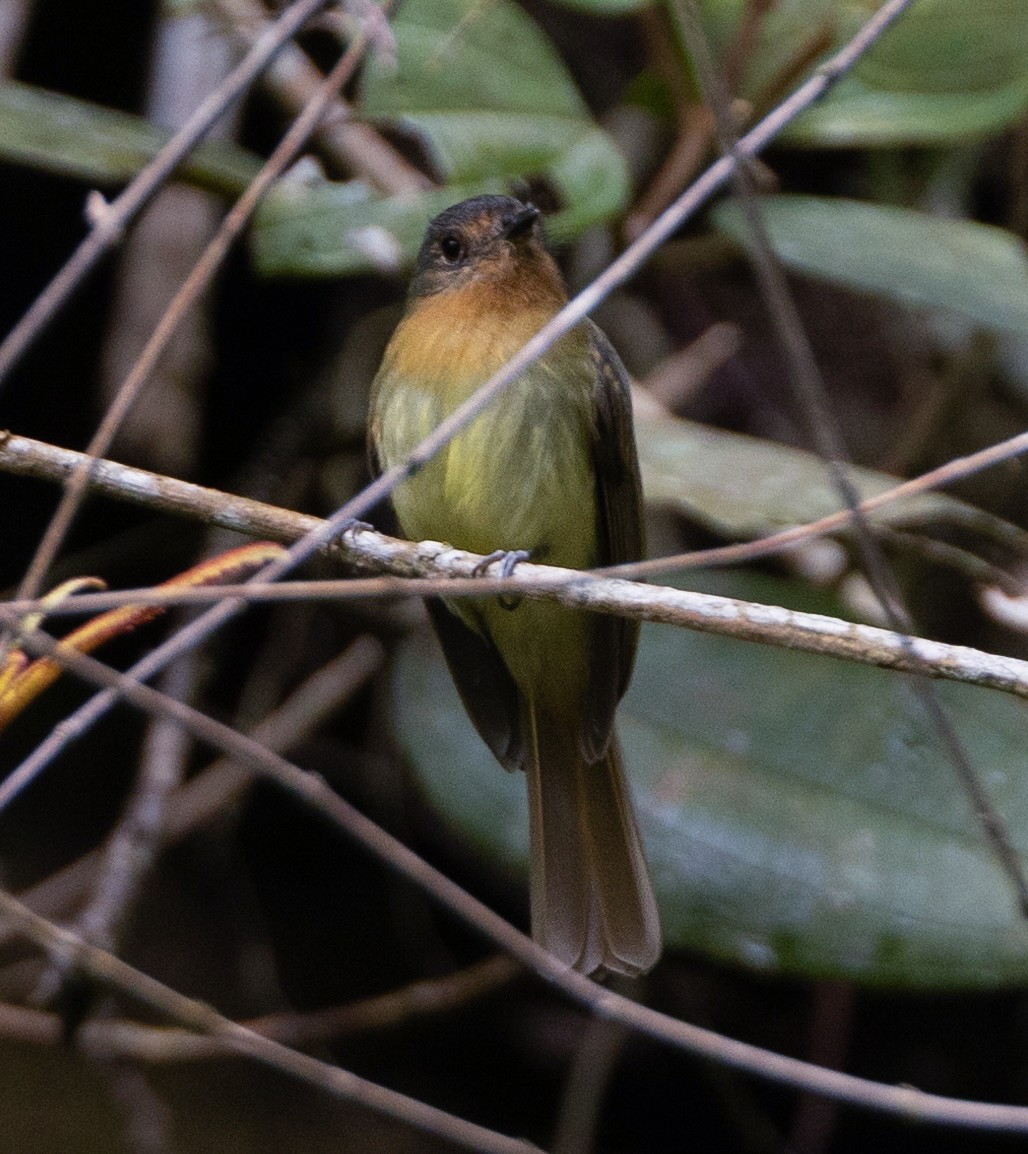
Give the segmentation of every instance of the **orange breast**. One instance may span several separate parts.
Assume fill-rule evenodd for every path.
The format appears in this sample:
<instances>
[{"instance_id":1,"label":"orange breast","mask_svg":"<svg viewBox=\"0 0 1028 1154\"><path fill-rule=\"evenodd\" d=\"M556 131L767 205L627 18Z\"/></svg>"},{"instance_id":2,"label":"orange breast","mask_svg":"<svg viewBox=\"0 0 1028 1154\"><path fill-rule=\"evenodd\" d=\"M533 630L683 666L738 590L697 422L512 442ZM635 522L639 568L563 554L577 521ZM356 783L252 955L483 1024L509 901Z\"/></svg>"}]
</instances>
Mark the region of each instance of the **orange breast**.
<instances>
[{"instance_id":1,"label":"orange breast","mask_svg":"<svg viewBox=\"0 0 1028 1154\"><path fill-rule=\"evenodd\" d=\"M463 391L470 382L480 383L494 373L536 333L559 309L559 302L545 300L529 304L511 286L477 282L464 288L422 298L413 305L394 335L388 353L390 369L406 379L425 383L434 382Z\"/></svg>"}]
</instances>

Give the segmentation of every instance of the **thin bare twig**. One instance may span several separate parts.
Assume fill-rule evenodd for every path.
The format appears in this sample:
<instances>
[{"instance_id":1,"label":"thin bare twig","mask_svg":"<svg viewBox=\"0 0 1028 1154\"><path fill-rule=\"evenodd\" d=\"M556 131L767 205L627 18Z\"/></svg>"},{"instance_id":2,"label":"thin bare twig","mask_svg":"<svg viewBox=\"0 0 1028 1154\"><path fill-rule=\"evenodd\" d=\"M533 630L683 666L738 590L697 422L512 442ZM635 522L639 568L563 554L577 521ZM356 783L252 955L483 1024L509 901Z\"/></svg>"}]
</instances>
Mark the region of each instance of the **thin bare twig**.
<instances>
[{"instance_id":1,"label":"thin bare twig","mask_svg":"<svg viewBox=\"0 0 1028 1154\"><path fill-rule=\"evenodd\" d=\"M86 463L69 477L61 500L18 588L21 595L33 595L38 589L63 540L86 493L91 461L105 452L161 354L167 346L183 316L211 282L229 250L264 195L299 152L321 120L339 89L350 78L371 39L370 25L381 18L392 0L384 0L382 9L375 9L299 116L295 120L249 186L228 213L183 284L172 299L85 450Z\"/></svg>"},{"instance_id":2,"label":"thin bare twig","mask_svg":"<svg viewBox=\"0 0 1028 1154\"><path fill-rule=\"evenodd\" d=\"M35 647L63 661L77 674L96 684L115 686L125 699L145 712L170 714L198 737L275 781L389 866L427 891L433 898L559 990L596 1014L670 1045L778 1083L912 1121L967 1128L1028 1133L1028 1107L966 1101L925 1093L908 1086L890 1086L822 1067L718 1035L643 1006L598 985L553 958L544 949L350 805L316 775L309 774L240 733L84 655L69 653L37 634L29 639ZM218 1032L229 1027L232 1039L241 1029L207 1009L177 994L107 954L84 943L29 911L23 904L0 889L0 915L8 916L21 932L60 956L73 956L86 973L168 1013L193 1028ZM355 1090L355 1099L373 1108L384 1108L380 1099L359 1097L362 1083ZM312 1084L325 1085L325 1072L319 1064L310 1070ZM267 1051L244 1046L240 1048L262 1058ZM345 1086L353 1076L341 1071Z\"/></svg>"},{"instance_id":3,"label":"thin bare twig","mask_svg":"<svg viewBox=\"0 0 1028 1154\"><path fill-rule=\"evenodd\" d=\"M807 108L828 91L907 7L911 0L887 0L845 47L739 141L735 155L721 158L607 268L605 272L577 295L490 379L448 417L399 465L387 470L310 535L292 547L281 561L270 564L254 577L259 581L277 579L318 551L352 521L387 497L395 486L417 470L473 420L530 365L631 275L688 217L732 177L738 158L755 155ZM197 645L235 615L241 607L239 601L216 606L135 665L128 675L139 680L150 676L177 655ZM47 757L54 757L66 740L87 730L116 701L116 694L106 691L93 697L70 718L64 730L66 738L49 742ZM332 99L332 91L327 82L321 93L326 104ZM360 45L360 37L351 46L347 56ZM321 113L312 102L307 111Z\"/></svg>"},{"instance_id":4,"label":"thin bare twig","mask_svg":"<svg viewBox=\"0 0 1028 1154\"><path fill-rule=\"evenodd\" d=\"M218 195L174 181L158 191L148 208L135 223L120 253L101 364L100 394L104 405L114 397L168 304L217 227L223 211ZM187 314L154 370L143 402L130 409L117 434L120 446L164 472L187 473L193 469L201 435L203 408L201 383L213 361L213 302L208 298ZM197 103L220 83L240 53L217 28L210 14L199 7L187 13L165 7L153 31L145 112L148 121L170 129L180 126L192 113ZM238 108L220 118L209 134L212 139L230 139L237 133L240 116Z\"/></svg>"},{"instance_id":5,"label":"thin bare twig","mask_svg":"<svg viewBox=\"0 0 1028 1154\"><path fill-rule=\"evenodd\" d=\"M233 1051L298 1080L427 1133L436 1135L472 1150L496 1154L527 1154L538 1149L526 1142L510 1138L375 1083L291 1049L235 1023L208 1006L179 993L105 951L99 949L37 915L4 891L0 891L0 913L18 927L19 932L43 949L58 963L74 966L96 980L120 990L141 1003L194 1030L222 1039Z\"/></svg>"},{"instance_id":6,"label":"thin bare twig","mask_svg":"<svg viewBox=\"0 0 1028 1154\"><path fill-rule=\"evenodd\" d=\"M127 226L228 107L244 93L276 54L329 0L297 0L281 16L216 90L203 103L161 151L93 222L93 228L69 260L44 290L0 345L0 386L23 355L63 306L104 254L119 243Z\"/></svg>"},{"instance_id":7,"label":"thin bare twig","mask_svg":"<svg viewBox=\"0 0 1028 1154\"><path fill-rule=\"evenodd\" d=\"M252 730L253 739L274 752L285 752L316 729L376 675L385 660L385 649L377 639L367 635L356 638L342 653L302 682L294 692ZM197 774L170 797L161 834L161 848L167 848L228 809L255 778L251 768L224 756ZM93 850L21 893L19 898L39 913L63 919L70 916L93 883L101 862L101 850ZM6 928L0 924L0 945L7 940Z\"/></svg>"},{"instance_id":8,"label":"thin bare twig","mask_svg":"<svg viewBox=\"0 0 1028 1154\"><path fill-rule=\"evenodd\" d=\"M324 524L321 519L106 460L95 461L89 481L91 491L158 511L183 516L251 536L289 543ZM852 520L851 510L844 509L814 521L786 529L757 540L657 558L612 568L608 572L631 578L656 575L691 568L729 565L769 556L805 542L850 527ZM860 502L859 509L866 514L913 497L950 485L1028 453L1028 433L1022 433L969 455L954 460ZM69 476L85 459L82 453L0 431L0 471L57 482Z\"/></svg>"},{"instance_id":9,"label":"thin bare twig","mask_svg":"<svg viewBox=\"0 0 1028 1154\"><path fill-rule=\"evenodd\" d=\"M676 0L673 8L702 87L714 114L719 143L725 157L737 156L734 178L749 237L747 251L789 368L788 377L793 394L803 413L811 441L824 461L833 485L851 514L855 541L868 582L891 630L900 637L903 649L913 650L914 623L904 604L900 587L860 505L860 497L847 463L847 456L828 397L828 391L781 264L773 252L764 217L746 164L738 153L738 141L729 108L729 97L713 64L695 0ZM1028 878L1012 841L1006 821L994 804L964 743L928 680L915 676L910 686L946 749L950 761L994 857L1007 876L1023 916L1028 919Z\"/></svg>"},{"instance_id":10,"label":"thin bare twig","mask_svg":"<svg viewBox=\"0 0 1028 1154\"><path fill-rule=\"evenodd\" d=\"M604 1093L608 1086L615 1066L624 1048L628 1033L624 1026L606 1019L594 1018L589 1023L576 1049L564 1090L552 1145L553 1154L590 1154L594 1149Z\"/></svg>"},{"instance_id":11,"label":"thin bare twig","mask_svg":"<svg viewBox=\"0 0 1028 1154\"><path fill-rule=\"evenodd\" d=\"M190 735L168 717L152 718L143 743L141 768L125 809L102 851L91 900L78 916L74 927L84 940L116 953L122 929L137 901L159 851L169 795L181 785L191 744ZM192 654L163 672L161 692L187 701L195 684L196 662ZM49 966L37 986L33 999L41 1004L51 1003L68 974L58 966Z\"/></svg>"},{"instance_id":12,"label":"thin bare twig","mask_svg":"<svg viewBox=\"0 0 1028 1154\"><path fill-rule=\"evenodd\" d=\"M399 195L420 192L434 187L433 182L410 163L371 126L352 119L352 107L339 95L315 135L319 145L340 165L365 179L387 195ZM262 84L278 98L290 113L295 115L314 95L322 76L301 48L289 44L262 77ZM249 44L254 41L265 21L264 8L254 0L216 0L216 7L230 19L236 36Z\"/></svg>"},{"instance_id":13,"label":"thin bare twig","mask_svg":"<svg viewBox=\"0 0 1028 1154\"><path fill-rule=\"evenodd\" d=\"M612 570L629 577L640 577L697 567L728 565L772 555L792 546L847 528L852 524L852 511L847 508L805 524L791 527L757 540L646 560ZM969 455L954 459L917 477L905 481L860 502L857 508L866 515L892 504L947 486L1028 453L1028 433L1022 433ZM0 469L4 465L0 449Z\"/></svg>"},{"instance_id":14,"label":"thin bare twig","mask_svg":"<svg viewBox=\"0 0 1028 1154\"><path fill-rule=\"evenodd\" d=\"M490 995L525 973L524 968L504 955L496 955L440 978L424 979L392 991L354 1003L304 1013L288 1011L241 1022L249 1030L293 1048L310 1046L363 1032L398 1028L416 1019L444 1014ZM179 1027L157 1027L123 1019L106 1019L86 1021L76 1035L77 1045L88 1055L107 1061L128 1060L156 1065L216 1059L237 1052L234 1046L224 1038L201 1034ZM0 1004L0 1037L43 1045L55 1045L61 1043L64 1028L59 1014L7 1004Z\"/></svg>"},{"instance_id":15,"label":"thin bare twig","mask_svg":"<svg viewBox=\"0 0 1028 1154\"><path fill-rule=\"evenodd\" d=\"M885 668L985 686L1028 699L1028 663L978 650L920 639L907 643L902 634L872 626L703 593L649 585L524 563L505 581L475 576L483 558L429 542L413 544L368 531L359 533L338 547L352 561L404 576L332 582L296 582L274 586L250 585L177 592L136 590L113 594L84 594L54 608L54 614L79 609L104 609L123 602L196 603L229 595L252 601L279 600L325 596L341 599L438 594L441 588L452 594L483 596L512 590L521 595L547 597L571 605L840 658ZM1 810L72 736L60 727L0 785ZM238 499L247 514L257 518L250 531L277 530L286 541L291 519L294 535L309 530L316 519ZM218 494L164 478L161 483L175 489L179 509L195 490L204 508L220 504ZM6 613L22 615L41 609L40 602L8 603ZM236 528L242 524L238 505L231 514ZM123 481L126 469L115 466Z\"/></svg>"},{"instance_id":16,"label":"thin bare twig","mask_svg":"<svg viewBox=\"0 0 1028 1154\"><path fill-rule=\"evenodd\" d=\"M15 67L28 24L32 14L33 5L32 0L6 0L0 7L0 78L7 79L14 75Z\"/></svg>"},{"instance_id":17,"label":"thin bare twig","mask_svg":"<svg viewBox=\"0 0 1028 1154\"><path fill-rule=\"evenodd\" d=\"M173 1149L171 1134L173 1129L171 1111L150 1083L142 1070L121 1062L108 1064L104 1070L110 1095L124 1117L124 1147L133 1154L169 1154Z\"/></svg>"},{"instance_id":18,"label":"thin bare twig","mask_svg":"<svg viewBox=\"0 0 1028 1154\"><path fill-rule=\"evenodd\" d=\"M175 591L132 590L116 594L82 594L52 608L53 614L107 609L125 603L197 604L228 596L260 601L326 596L341 599L438 594L442 580L448 593L483 597L503 590L557 599L566 604L737 637L940 678L964 681L1027 697L1028 665L1016 659L920 639L906 653L899 633L828 617L684 590L634 583L620 578L620 573L671 567L669 559L611 570L604 578L523 562L506 581L475 576L482 558L429 542L414 544L364 530L333 545L348 562L400 575L394 577L334 582L292 582L273 589L264 584ZM102 491L136 500L162 510L191 515L249 534L290 543L326 526L322 520L109 462L98 461L91 484ZM50 476L73 466L79 455L21 438L0 439L0 470L14 463L21 472ZM925 490L928 477L948 479L974 464L970 457L889 492L904 495ZM1028 434L976 455L982 465L1007 458L1011 449L1028 450ZM0 788L0 810L28 778L20 767ZM851 515L846 511L816 523L822 531L847 525ZM6 611L21 615L41 609L39 601L7 603ZM810 533L790 530L764 540L790 544ZM862 502L864 510L881 507L889 493ZM696 555L702 559L714 552L720 560L738 547L730 546ZM31 761L36 768L46 751L41 746ZM60 733L50 740L62 743Z\"/></svg>"},{"instance_id":19,"label":"thin bare twig","mask_svg":"<svg viewBox=\"0 0 1028 1154\"><path fill-rule=\"evenodd\" d=\"M484 597L504 593L557 601L566 605L807 652L887 669L977 685L1028 699L1028 661L962 646L909 636L891 630L812 613L701 592L647 584L524 562L506 579L475 575L485 558L433 542L409 543L368 530L360 532L358 545L349 547L365 566L389 569L404 576L313 582L290 582L256 586L250 584L191 590L131 590L116 594L84 594L56 609L54 615L71 611L77 601L103 609L119 603L203 603L226 595L253 602L313 599L352 600L398 596L439 596ZM0 785L0 810L23 787L22 774L36 772L36 753ZM4 604L5 616L40 608L40 602Z\"/></svg>"}]
</instances>

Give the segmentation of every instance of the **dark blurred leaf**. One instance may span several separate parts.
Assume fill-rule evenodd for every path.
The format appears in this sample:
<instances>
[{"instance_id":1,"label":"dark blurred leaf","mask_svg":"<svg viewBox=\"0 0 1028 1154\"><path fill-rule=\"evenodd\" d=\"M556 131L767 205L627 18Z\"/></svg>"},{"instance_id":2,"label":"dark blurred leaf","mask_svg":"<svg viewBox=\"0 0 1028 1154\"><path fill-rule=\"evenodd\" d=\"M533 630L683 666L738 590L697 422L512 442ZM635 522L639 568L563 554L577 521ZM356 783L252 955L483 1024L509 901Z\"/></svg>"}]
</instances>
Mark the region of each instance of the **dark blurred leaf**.
<instances>
[{"instance_id":1,"label":"dark blurred leaf","mask_svg":"<svg viewBox=\"0 0 1028 1154\"><path fill-rule=\"evenodd\" d=\"M561 240L619 212L628 201L628 181L624 161L606 134L596 126L558 55L530 18L508 0L493 0L486 6L470 0L408 0L394 24L398 51L396 66L375 59L369 62L363 85L362 112L372 120L413 132L424 144L446 187L422 194L384 199L363 186L321 184L284 186L268 198L257 217L252 236L256 266L267 275L340 275L379 267L365 229L384 229L396 260L412 260L428 219L441 209L473 194L504 191L510 178L545 175L556 187L564 207L547 221L550 233Z\"/></svg>"},{"instance_id":2,"label":"dark blurred leaf","mask_svg":"<svg viewBox=\"0 0 1028 1154\"><path fill-rule=\"evenodd\" d=\"M683 420L670 415L643 411L636 416L636 434L647 502L674 510L730 540L753 539L795 525L803 524L840 511L842 503L821 457L789 446ZM871 523L916 531L930 525L960 528L1023 557L1028 557L1028 533L1011 523L943 493L929 492L888 504L870 514ZM848 474L858 494L865 499L894 488L900 479L852 465Z\"/></svg>"},{"instance_id":3,"label":"dark blurred leaf","mask_svg":"<svg viewBox=\"0 0 1028 1154\"><path fill-rule=\"evenodd\" d=\"M12 81L0 84L0 159L91 182L104 183L127 183L167 142L172 134L154 126L141 118ZM227 142L210 142L200 145L180 168L181 178L231 197L238 196L260 169L260 158Z\"/></svg>"},{"instance_id":4,"label":"dark blurred leaf","mask_svg":"<svg viewBox=\"0 0 1028 1154\"><path fill-rule=\"evenodd\" d=\"M789 268L852 288L918 307L950 310L965 315L985 328L1028 335L1028 261L1022 240L1003 229L964 220L945 219L910 210L843 199L785 195L760 198L769 238L777 255ZM738 207L726 201L711 212L715 224L745 245L747 237L746 224Z\"/></svg>"},{"instance_id":5,"label":"dark blurred leaf","mask_svg":"<svg viewBox=\"0 0 1028 1154\"><path fill-rule=\"evenodd\" d=\"M989 987L1023 983L1028 975L1028 924L1020 917L1006 879L991 857L943 751L902 678L878 670L666 627L645 626L635 679L620 713L620 727L669 947L690 948L758 969L911 988ZM499 768L469 725L436 647L423 637L405 646L395 668L392 697L396 734L430 802L473 851L524 876L527 872L527 810L523 780ZM946 684L939 687L946 708L1022 850L1028 850L1028 776L1024 772L1024 703L988 691ZM784 582L752 576L722 575L704 587L727 595L836 614L838 607Z\"/></svg>"}]
</instances>

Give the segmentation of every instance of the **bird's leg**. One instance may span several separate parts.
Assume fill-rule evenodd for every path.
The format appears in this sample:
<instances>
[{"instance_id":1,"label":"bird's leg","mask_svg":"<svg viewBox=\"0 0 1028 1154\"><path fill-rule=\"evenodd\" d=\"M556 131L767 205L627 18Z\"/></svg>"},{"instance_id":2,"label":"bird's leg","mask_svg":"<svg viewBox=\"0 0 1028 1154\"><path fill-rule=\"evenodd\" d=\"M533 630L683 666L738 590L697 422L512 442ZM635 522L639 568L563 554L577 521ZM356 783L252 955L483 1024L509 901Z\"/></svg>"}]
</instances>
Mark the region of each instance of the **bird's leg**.
<instances>
[{"instance_id":1,"label":"bird's leg","mask_svg":"<svg viewBox=\"0 0 1028 1154\"><path fill-rule=\"evenodd\" d=\"M339 530L338 536L341 538L348 534L354 538L360 533L364 531L373 531L374 527L371 523L355 518L349 518L344 522Z\"/></svg>"},{"instance_id":2,"label":"bird's leg","mask_svg":"<svg viewBox=\"0 0 1028 1154\"><path fill-rule=\"evenodd\" d=\"M375 528L371 524L355 518L350 518L345 521L340 528L334 542L336 548L341 550L345 547L344 538L348 536L355 545L357 536L364 531L371 531Z\"/></svg>"},{"instance_id":3,"label":"bird's leg","mask_svg":"<svg viewBox=\"0 0 1028 1154\"><path fill-rule=\"evenodd\" d=\"M530 558L532 552L525 550L513 550L509 551L500 549L493 552L486 556L474 566L472 572L474 576L482 576L489 567L495 562L500 562L500 578L509 578L517 564ZM513 611L520 603L521 598L515 595L501 594L497 599L502 608Z\"/></svg>"}]
</instances>

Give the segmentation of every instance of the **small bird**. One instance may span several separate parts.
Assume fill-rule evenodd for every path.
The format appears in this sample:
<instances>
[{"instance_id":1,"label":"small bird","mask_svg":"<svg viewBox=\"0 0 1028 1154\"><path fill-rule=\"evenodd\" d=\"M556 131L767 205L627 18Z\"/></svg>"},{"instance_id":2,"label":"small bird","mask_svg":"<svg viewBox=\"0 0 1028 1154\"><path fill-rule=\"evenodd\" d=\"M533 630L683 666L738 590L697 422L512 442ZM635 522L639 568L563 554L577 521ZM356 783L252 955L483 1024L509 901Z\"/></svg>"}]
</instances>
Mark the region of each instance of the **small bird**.
<instances>
[{"instance_id":1,"label":"small bird","mask_svg":"<svg viewBox=\"0 0 1028 1154\"><path fill-rule=\"evenodd\" d=\"M661 949L660 926L614 728L614 713L630 679L638 637L638 623L529 599L444 597L427 601L430 615L466 711L500 764L527 775L530 813L531 915L533 937L548 951L582 973L639 975L654 966ZM561 567L585 569L637 560L643 552L641 493L627 372L605 336L591 321L583 321L519 376L480 416L392 494L401 531L414 540L431 539L485 555L504 551ZM370 394L369 445L374 468L395 466L532 337L568 300L560 272L545 246L538 208L511 197L491 195L464 200L431 220L419 253L404 314L388 346Z\"/></svg>"}]
</instances>

